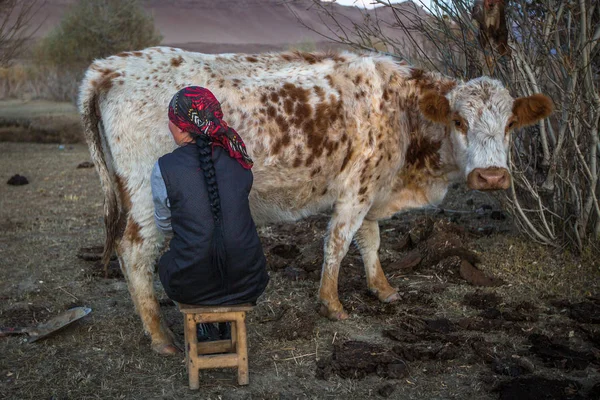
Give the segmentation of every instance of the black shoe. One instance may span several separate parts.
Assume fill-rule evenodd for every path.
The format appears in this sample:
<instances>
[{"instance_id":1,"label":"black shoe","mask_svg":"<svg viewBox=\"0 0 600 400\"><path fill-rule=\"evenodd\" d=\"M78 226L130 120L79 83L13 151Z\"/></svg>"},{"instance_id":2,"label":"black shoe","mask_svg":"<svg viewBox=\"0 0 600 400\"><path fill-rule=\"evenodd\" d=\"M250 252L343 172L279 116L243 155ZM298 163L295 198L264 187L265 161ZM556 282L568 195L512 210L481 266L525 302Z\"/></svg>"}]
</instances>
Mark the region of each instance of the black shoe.
<instances>
[{"instance_id":1,"label":"black shoe","mask_svg":"<svg viewBox=\"0 0 600 400\"><path fill-rule=\"evenodd\" d=\"M219 340L220 338L220 331L215 324L211 323L201 323L197 325L197 342L205 342Z\"/></svg>"},{"instance_id":2,"label":"black shoe","mask_svg":"<svg viewBox=\"0 0 600 400\"><path fill-rule=\"evenodd\" d=\"M218 325L219 335L221 340L230 340L231 338L231 323L227 322L223 323L219 323Z\"/></svg>"}]
</instances>

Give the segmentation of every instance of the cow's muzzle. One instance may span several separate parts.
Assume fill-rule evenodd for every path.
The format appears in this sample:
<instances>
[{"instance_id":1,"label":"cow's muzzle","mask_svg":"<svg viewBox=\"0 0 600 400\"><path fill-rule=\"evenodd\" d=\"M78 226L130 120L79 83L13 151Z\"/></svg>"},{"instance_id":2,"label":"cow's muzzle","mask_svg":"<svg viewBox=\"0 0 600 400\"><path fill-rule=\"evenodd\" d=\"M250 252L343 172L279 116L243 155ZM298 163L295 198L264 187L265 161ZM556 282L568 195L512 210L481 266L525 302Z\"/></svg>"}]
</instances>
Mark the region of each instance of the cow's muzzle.
<instances>
[{"instance_id":1,"label":"cow's muzzle","mask_svg":"<svg viewBox=\"0 0 600 400\"><path fill-rule=\"evenodd\" d=\"M476 168L470 172L467 178L467 183L469 188L472 189L485 191L486 190L505 190L510 187L511 179L508 170L504 168L494 167L490 167L488 168Z\"/></svg>"}]
</instances>

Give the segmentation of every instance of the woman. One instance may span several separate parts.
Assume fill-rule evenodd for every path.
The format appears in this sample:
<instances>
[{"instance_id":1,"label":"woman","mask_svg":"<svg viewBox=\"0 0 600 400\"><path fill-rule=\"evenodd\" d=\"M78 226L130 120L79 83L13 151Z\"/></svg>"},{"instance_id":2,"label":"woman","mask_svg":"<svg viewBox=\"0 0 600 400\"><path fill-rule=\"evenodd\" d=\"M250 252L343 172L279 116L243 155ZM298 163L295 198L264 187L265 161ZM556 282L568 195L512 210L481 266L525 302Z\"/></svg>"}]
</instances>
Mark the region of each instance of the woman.
<instances>
[{"instance_id":1,"label":"woman","mask_svg":"<svg viewBox=\"0 0 600 400\"><path fill-rule=\"evenodd\" d=\"M155 219L160 231L173 234L169 249L159 260L159 276L167 295L176 302L195 305L226 305L246 303L254 303L266 288L269 278L266 271L266 260L250 211L248 197L253 182L252 161L247 154L243 141L234 129L230 128L224 120L220 104L209 90L194 85L180 90L170 102L168 111L170 131L179 148L159 159L155 165L152 174L152 187L155 209ZM215 335L210 335L211 326L204 325L204 335L213 340Z\"/></svg>"}]
</instances>

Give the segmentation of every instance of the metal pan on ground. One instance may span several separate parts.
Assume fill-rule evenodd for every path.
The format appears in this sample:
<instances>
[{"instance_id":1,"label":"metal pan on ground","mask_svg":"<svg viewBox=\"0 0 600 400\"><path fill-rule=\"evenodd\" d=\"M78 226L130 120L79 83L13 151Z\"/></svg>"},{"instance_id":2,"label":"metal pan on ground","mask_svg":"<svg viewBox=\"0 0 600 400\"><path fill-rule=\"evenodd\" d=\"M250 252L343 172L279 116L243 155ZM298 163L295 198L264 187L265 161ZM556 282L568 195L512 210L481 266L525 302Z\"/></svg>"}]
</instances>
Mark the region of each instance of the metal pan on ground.
<instances>
[{"instance_id":1,"label":"metal pan on ground","mask_svg":"<svg viewBox=\"0 0 600 400\"><path fill-rule=\"evenodd\" d=\"M12 335L25 334L29 335L28 342L31 343L49 336L53 334L87 315L91 312L91 309L86 307L76 307L68 310L35 327L7 328L0 328L0 337Z\"/></svg>"}]
</instances>

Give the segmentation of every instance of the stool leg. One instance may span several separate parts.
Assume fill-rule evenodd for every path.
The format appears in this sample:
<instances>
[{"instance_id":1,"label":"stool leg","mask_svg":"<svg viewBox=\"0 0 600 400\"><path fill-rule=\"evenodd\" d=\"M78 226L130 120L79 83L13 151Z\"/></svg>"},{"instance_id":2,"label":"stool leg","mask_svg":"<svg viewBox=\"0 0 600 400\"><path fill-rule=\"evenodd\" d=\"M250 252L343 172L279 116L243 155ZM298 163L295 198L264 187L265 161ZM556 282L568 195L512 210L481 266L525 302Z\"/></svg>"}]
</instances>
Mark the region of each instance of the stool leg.
<instances>
[{"instance_id":1,"label":"stool leg","mask_svg":"<svg viewBox=\"0 0 600 400\"><path fill-rule=\"evenodd\" d=\"M231 323L230 321L231 331L231 348L230 352L236 352L237 336L237 331L236 327L237 323L236 321L232 321Z\"/></svg>"},{"instance_id":2,"label":"stool leg","mask_svg":"<svg viewBox=\"0 0 600 400\"><path fill-rule=\"evenodd\" d=\"M195 390L199 389L199 377L198 358L197 339L196 322L193 314L185 314L185 324L184 329L186 353L186 362L188 373L190 389Z\"/></svg>"},{"instance_id":3,"label":"stool leg","mask_svg":"<svg viewBox=\"0 0 600 400\"><path fill-rule=\"evenodd\" d=\"M245 312L241 312L235 322L236 326L237 347L238 363L238 385L248 385L249 381L248 370L248 361L246 333L245 318Z\"/></svg>"}]
</instances>

